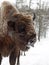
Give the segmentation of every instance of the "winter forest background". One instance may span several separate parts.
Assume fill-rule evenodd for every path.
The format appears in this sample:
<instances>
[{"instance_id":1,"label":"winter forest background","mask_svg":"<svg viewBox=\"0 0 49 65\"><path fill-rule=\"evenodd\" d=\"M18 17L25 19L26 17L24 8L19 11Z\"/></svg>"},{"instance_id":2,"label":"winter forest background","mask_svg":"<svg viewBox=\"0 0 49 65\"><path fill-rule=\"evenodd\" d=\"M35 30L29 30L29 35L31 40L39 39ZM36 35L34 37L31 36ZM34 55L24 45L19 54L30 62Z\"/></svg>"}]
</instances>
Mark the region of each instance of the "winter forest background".
<instances>
[{"instance_id":1,"label":"winter forest background","mask_svg":"<svg viewBox=\"0 0 49 65\"><path fill-rule=\"evenodd\" d=\"M33 12L34 14L35 12L36 18L34 22L37 36L37 42L35 43L35 47L34 48L30 47L30 50L27 52L25 52L26 56L23 56L23 55L20 57L21 61L20 60L20 65L27 65L25 64L30 65L49 65L49 0L8 0L9 1L15 5L19 10L19 11L24 13L25 12L27 14L29 14L33 16ZM2 65L9 65L8 59L9 60L8 58L4 59L3 60ZM3 1L5 0L0 0L0 5L2 1ZM7 1L7 0L6 0L6 1Z\"/></svg>"}]
</instances>

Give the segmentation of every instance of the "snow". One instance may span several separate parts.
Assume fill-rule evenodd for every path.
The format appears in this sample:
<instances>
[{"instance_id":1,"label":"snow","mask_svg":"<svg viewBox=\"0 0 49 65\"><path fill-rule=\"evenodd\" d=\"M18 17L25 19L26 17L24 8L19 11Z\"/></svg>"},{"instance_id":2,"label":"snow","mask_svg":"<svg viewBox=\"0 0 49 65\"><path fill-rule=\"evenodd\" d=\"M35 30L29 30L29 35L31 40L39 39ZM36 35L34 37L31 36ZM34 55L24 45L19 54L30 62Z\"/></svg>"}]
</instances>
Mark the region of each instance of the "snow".
<instances>
[{"instance_id":1,"label":"snow","mask_svg":"<svg viewBox=\"0 0 49 65\"><path fill-rule=\"evenodd\" d=\"M27 53L26 51L26 56L24 57L21 56L20 61L21 59L21 63L19 64L23 65L27 65L25 64L30 65L49 65L49 46L48 39L49 41L48 37L47 39L43 39L39 42L37 41L34 48L31 47L29 51Z\"/></svg>"},{"instance_id":2,"label":"snow","mask_svg":"<svg viewBox=\"0 0 49 65\"><path fill-rule=\"evenodd\" d=\"M26 52L26 56L23 56L23 54L20 58L20 65L27 65L25 64L30 65L49 65L49 38L44 38L46 39L41 39L40 43L38 40L35 44L35 47L30 47L30 49ZM2 65L10 65L9 62L9 57L4 58L3 56Z\"/></svg>"}]
</instances>

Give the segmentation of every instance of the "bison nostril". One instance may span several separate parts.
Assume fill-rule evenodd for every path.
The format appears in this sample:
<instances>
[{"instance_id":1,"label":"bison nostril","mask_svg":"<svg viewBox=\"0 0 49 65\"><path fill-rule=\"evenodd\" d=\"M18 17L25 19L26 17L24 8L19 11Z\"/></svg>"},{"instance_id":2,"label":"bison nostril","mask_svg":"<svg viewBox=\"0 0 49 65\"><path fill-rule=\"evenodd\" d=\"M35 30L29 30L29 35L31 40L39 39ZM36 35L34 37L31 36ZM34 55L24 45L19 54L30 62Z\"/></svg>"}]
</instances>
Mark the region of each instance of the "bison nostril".
<instances>
[{"instance_id":1,"label":"bison nostril","mask_svg":"<svg viewBox=\"0 0 49 65\"><path fill-rule=\"evenodd\" d=\"M36 37L36 34L34 32L33 36Z\"/></svg>"},{"instance_id":2,"label":"bison nostril","mask_svg":"<svg viewBox=\"0 0 49 65\"><path fill-rule=\"evenodd\" d=\"M30 40L30 43L33 43L33 40Z\"/></svg>"},{"instance_id":3,"label":"bison nostril","mask_svg":"<svg viewBox=\"0 0 49 65\"><path fill-rule=\"evenodd\" d=\"M30 43L32 43L36 41L36 34L34 32L30 38Z\"/></svg>"}]
</instances>

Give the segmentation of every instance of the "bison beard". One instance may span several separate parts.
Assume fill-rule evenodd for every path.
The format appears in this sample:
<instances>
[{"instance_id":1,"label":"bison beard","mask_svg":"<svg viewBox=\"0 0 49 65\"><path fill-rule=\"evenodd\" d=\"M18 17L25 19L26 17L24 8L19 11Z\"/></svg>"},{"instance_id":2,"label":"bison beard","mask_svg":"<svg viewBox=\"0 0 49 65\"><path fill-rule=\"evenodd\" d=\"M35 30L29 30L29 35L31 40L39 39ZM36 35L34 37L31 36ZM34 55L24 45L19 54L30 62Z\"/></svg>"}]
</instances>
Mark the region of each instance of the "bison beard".
<instances>
[{"instance_id":1,"label":"bison beard","mask_svg":"<svg viewBox=\"0 0 49 65\"><path fill-rule=\"evenodd\" d=\"M27 51L29 49L28 45L31 45L33 46L36 41L36 33L34 27L33 21L35 18L35 16L28 15L24 15L21 13L20 15L20 13L15 6L14 6L8 2L4 1L1 6L0 11L0 65L1 65L2 57L2 56L6 57L6 56L10 55L9 58L10 65L15 65L16 59L17 57L17 65L19 65L19 64L20 50L25 51ZM28 42L32 42L29 44L28 43Z\"/></svg>"}]
</instances>

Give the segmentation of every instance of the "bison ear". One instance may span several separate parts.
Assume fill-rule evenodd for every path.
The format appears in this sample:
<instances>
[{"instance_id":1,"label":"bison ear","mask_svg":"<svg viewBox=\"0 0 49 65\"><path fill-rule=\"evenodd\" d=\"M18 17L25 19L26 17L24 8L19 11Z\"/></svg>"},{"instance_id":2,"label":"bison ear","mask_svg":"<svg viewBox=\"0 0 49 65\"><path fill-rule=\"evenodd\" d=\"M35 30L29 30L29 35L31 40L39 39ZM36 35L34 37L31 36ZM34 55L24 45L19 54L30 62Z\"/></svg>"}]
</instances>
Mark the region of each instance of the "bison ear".
<instances>
[{"instance_id":1,"label":"bison ear","mask_svg":"<svg viewBox=\"0 0 49 65\"><path fill-rule=\"evenodd\" d=\"M5 17L6 19L11 17L13 14L14 13L18 13L19 12L17 8L13 5L7 1L4 1L1 6L1 9L2 17Z\"/></svg>"},{"instance_id":2,"label":"bison ear","mask_svg":"<svg viewBox=\"0 0 49 65\"><path fill-rule=\"evenodd\" d=\"M13 31L15 31L15 22L11 21L8 21L8 30Z\"/></svg>"},{"instance_id":3,"label":"bison ear","mask_svg":"<svg viewBox=\"0 0 49 65\"><path fill-rule=\"evenodd\" d=\"M35 12L33 15L33 21L34 21L36 17Z\"/></svg>"}]
</instances>

